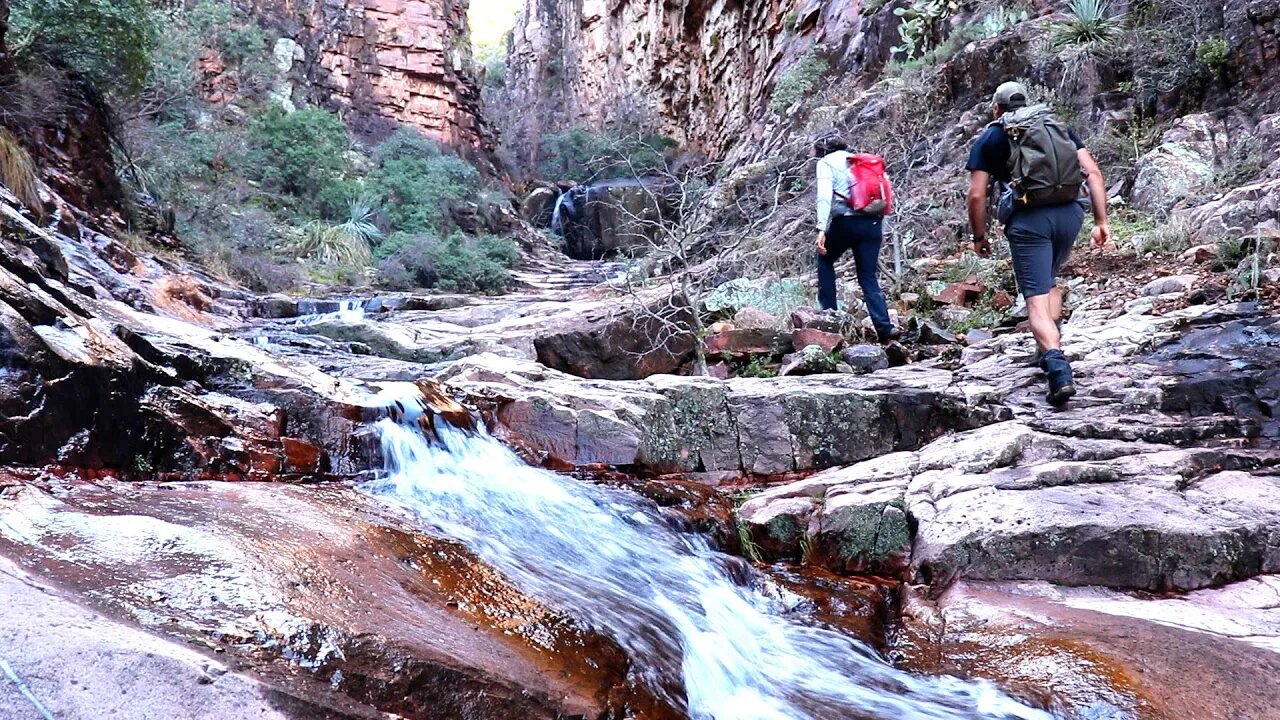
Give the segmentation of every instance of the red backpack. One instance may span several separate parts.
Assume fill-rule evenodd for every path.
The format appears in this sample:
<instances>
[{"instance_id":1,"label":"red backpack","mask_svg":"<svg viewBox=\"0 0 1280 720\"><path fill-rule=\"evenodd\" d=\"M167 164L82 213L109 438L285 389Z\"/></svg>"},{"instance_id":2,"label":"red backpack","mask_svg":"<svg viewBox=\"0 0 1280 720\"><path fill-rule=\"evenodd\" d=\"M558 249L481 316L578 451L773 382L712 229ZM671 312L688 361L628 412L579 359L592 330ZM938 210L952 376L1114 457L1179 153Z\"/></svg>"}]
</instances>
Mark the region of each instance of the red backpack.
<instances>
[{"instance_id":1,"label":"red backpack","mask_svg":"<svg viewBox=\"0 0 1280 720\"><path fill-rule=\"evenodd\" d=\"M844 198L849 207L856 213L886 216L892 214L893 194L882 157L874 154L852 154L848 159L848 166L851 178L851 191L849 196Z\"/></svg>"}]
</instances>

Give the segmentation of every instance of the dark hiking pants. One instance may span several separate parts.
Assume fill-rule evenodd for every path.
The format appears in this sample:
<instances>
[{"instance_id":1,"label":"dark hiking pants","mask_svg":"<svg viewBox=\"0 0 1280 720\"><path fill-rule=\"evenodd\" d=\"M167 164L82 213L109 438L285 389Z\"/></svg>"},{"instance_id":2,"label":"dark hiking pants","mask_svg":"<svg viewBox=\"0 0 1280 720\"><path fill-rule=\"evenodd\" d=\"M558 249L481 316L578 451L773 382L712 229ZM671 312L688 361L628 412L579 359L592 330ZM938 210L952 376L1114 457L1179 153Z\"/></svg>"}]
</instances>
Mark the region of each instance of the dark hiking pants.
<instances>
[{"instance_id":1,"label":"dark hiking pants","mask_svg":"<svg viewBox=\"0 0 1280 720\"><path fill-rule=\"evenodd\" d=\"M878 333L887 334L893 330L885 298L878 282L878 260L882 242L882 218L878 216L854 216L844 215L834 217L826 233L826 254L816 256L819 285L819 304L824 309L837 309L837 294L835 265L845 252L851 250L854 254L857 276L873 325Z\"/></svg>"}]
</instances>

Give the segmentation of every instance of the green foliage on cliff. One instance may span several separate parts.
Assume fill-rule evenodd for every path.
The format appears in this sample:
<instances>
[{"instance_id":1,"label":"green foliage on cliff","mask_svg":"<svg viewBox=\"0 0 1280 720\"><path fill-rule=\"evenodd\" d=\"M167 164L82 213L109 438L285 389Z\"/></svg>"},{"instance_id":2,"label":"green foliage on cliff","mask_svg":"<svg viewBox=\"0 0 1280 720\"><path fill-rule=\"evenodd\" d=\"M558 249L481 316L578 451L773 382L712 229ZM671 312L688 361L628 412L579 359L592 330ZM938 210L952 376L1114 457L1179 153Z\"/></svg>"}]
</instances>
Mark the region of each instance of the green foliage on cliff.
<instances>
[{"instance_id":1,"label":"green foliage on cliff","mask_svg":"<svg viewBox=\"0 0 1280 720\"><path fill-rule=\"evenodd\" d=\"M159 32L157 16L150 0L17 0L11 2L7 42L11 52L20 59L40 58L64 66L103 91L131 93L141 88L151 70L151 57Z\"/></svg>"},{"instance_id":2,"label":"green foliage on cliff","mask_svg":"<svg viewBox=\"0 0 1280 720\"><path fill-rule=\"evenodd\" d=\"M229 73L235 73L237 92L251 96L262 91L271 72L267 49L269 37L266 31L250 20L240 16L230 5L210 0L204 0L191 6L166 9L159 14L165 30L158 35L141 104L147 114L165 120L189 118L198 111L201 98L199 60L207 51L215 52Z\"/></svg>"},{"instance_id":3,"label":"green foliage on cliff","mask_svg":"<svg viewBox=\"0 0 1280 720\"><path fill-rule=\"evenodd\" d=\"M576 126L557 133L549 133L543 137L540 147L542 160L538 172L545 178L563 179L584 182L599 178L640 177L664 170L666 166L666 152L676 145L675 140L657 133L638 131L622 134L614 132L598 132L582 126Z\"/></svg>"},{"instance_id":4,"label":"green foliage on cliff","mask_svg":"<svg viewBox=\"0 0 1280 720\"><path fill-rule=\"evenodd\" d=\"M1117 39L1123 29L1123 17L1113 15L1108 0L1071 0L1067 20L1055 28L1055 42L1062 45L1108 44Z\"/></svg>"},{"instance_id":5,"label":"green foliage on cliff","mask_svg":"<svg viewBox=\"0 0 1280 720\"><path fill-rule=\"evenodd\" d=\"M829 62L812 51L810 51L799 60L778 79L769 107L775 112L782 113L790 109L797 101L811 93L821 79L832 71Z\"/></svg>"}]
</instances>

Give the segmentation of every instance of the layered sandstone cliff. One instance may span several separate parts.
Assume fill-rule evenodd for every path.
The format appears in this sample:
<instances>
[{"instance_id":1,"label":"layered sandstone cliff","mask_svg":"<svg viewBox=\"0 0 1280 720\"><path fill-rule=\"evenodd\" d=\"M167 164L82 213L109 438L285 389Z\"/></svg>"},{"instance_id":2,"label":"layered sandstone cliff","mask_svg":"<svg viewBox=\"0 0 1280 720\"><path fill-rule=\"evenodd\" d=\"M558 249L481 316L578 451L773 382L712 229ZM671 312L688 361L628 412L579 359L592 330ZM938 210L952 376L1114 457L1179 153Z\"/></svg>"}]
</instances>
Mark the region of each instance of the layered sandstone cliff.
<instances>
[{"instance_id":1,"label":"layered sandstone cliff","mask_svg":"<svg viewBox=\"0 0 1280 720\"><path fill-rule=\"evenodd\" d=\"M687 0L681 4L652 0L526 0L512 37L507 76L508 105L525 108L516 130L532 141L543 132L575 124L598 125L622 119L639 105L649 102L659 117L660 129L683 144L715 152L724 150L748 134L759 132L777 77L809 51L817 52L842 69L851 70L884 60L889 42L880 13L864 14L862 0Z\"/></svg>"},{"instance_id":2,"label":"layered sandstone cliff","mask_svg":"<svg viewBox=\"0 0 1280 720\"><path fill-rule=\"evenodd\" d=\"M330 0L309 3L290 0L252 0L252 12L276 30L275 61L288 81L281 93L294 102L315 104L339 110L348 124L359 132L378 136L397 124L412 126L478 160L486 159L492 147L492 139L481 115L479 86L472 71L466 0Z\"/></svg>"}]
</instances>

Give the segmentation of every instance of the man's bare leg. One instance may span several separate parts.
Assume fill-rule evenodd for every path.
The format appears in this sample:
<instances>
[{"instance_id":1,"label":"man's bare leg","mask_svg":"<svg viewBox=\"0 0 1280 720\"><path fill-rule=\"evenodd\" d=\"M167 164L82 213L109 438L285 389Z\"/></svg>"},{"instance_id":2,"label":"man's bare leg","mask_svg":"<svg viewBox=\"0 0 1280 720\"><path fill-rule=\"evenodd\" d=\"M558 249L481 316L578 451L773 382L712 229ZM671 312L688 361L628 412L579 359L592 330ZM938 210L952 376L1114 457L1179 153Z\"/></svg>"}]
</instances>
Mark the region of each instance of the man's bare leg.
<instances>
[{"instance_id":1,"label":"man's bare leg","mask_svg":"<svg viewBox=\"0 0 1280 720\"><path fill-rule=\"evenodd\" d=\"M1057 298L1057 317L1061 315L1061 295L1056 289L1048 293L1026 298L1031 330L1039 348L1042 353L1055 349L1059 349L1061 341L1054 310L1054 298Z\"/></svg>"},{"instance_id":2,"label":"man's bare leg","mask_svg":"<svg viewBox=\"0 0 1280 720\"><path fill-rule=\"evenodd\" d=\"M1056 287L1049 292L1049 307L1052 320L1056 323L1062 319L1062 314L1063 294L1060 288Z\"/></svg>"}]
</instances>

